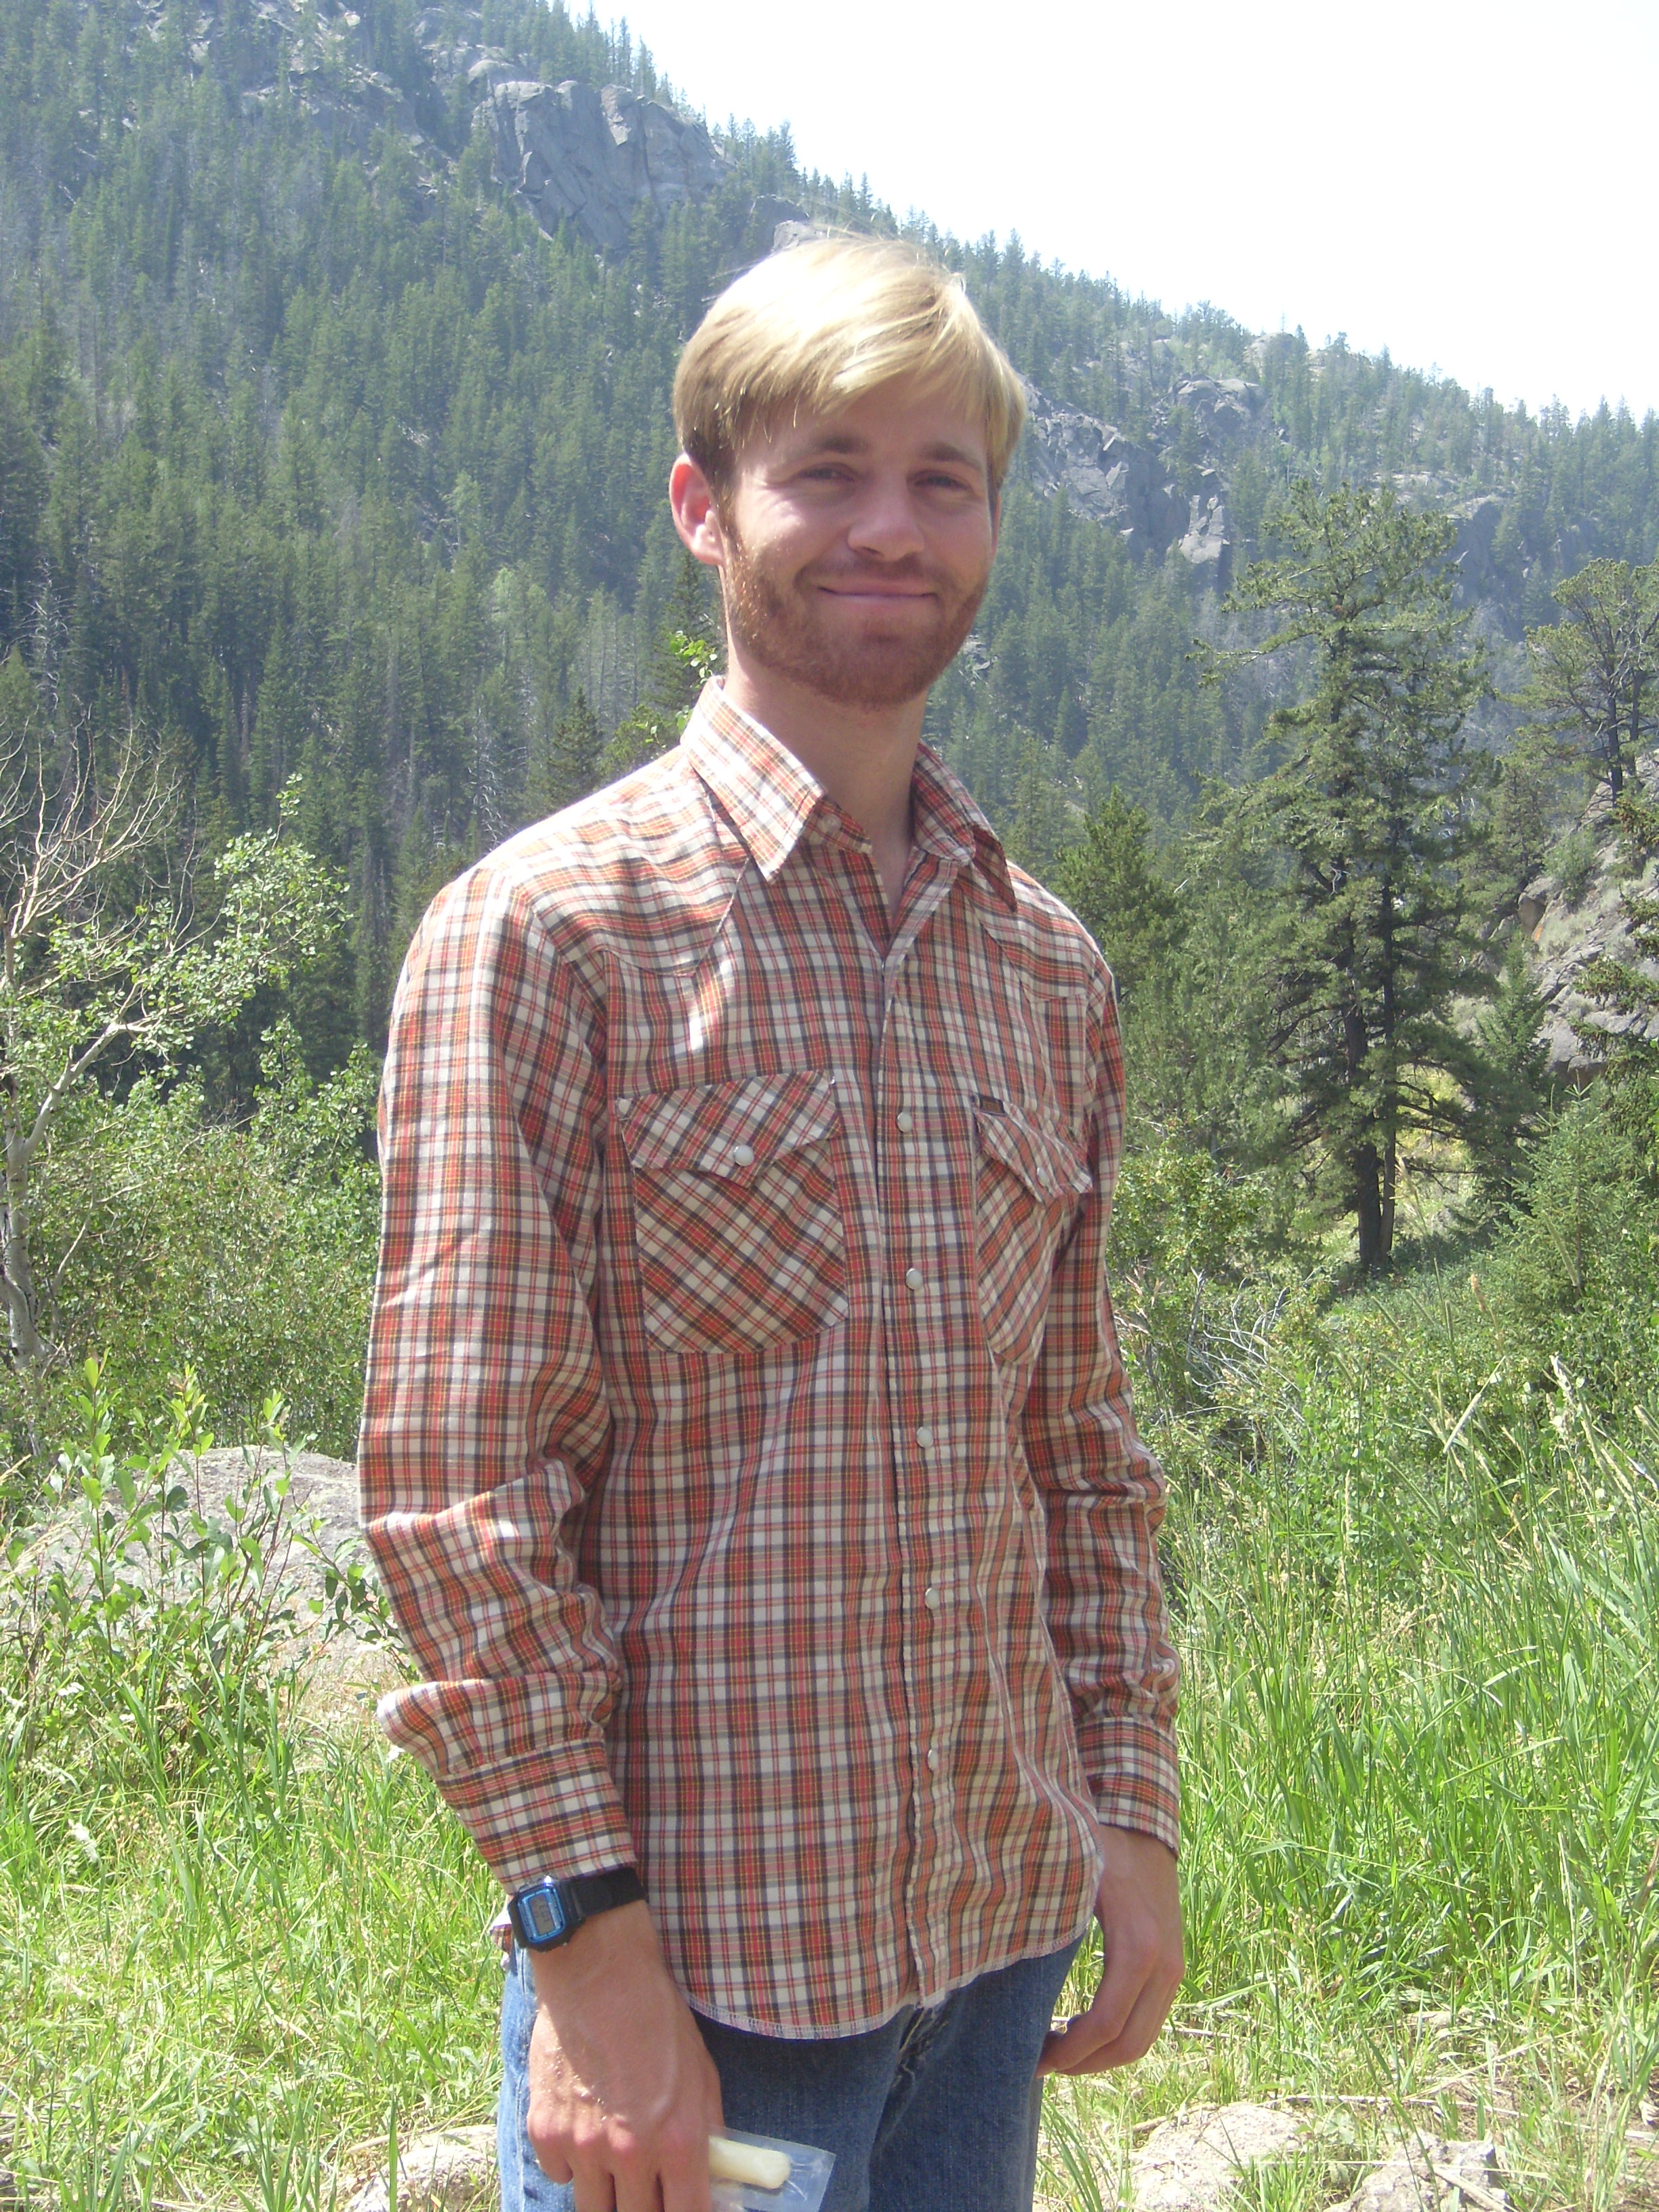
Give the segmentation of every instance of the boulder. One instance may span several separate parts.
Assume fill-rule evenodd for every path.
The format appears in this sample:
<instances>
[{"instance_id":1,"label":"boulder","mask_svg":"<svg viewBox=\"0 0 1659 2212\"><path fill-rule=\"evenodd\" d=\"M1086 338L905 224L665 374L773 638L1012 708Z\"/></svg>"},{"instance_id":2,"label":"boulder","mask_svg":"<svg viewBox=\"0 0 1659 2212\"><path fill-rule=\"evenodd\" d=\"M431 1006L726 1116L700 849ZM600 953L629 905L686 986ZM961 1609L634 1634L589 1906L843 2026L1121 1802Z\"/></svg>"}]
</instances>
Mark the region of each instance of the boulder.
<instances>
[{"instance_id":1,"label":"boulder","mask_svg":"<svg viewBox=\"0 0 1659 2212\"><path fill-rule=\"evenodd\" d=\"M1163 2123L1130 2161L1134 2212L1218 2212L1232 2197L1240 2172L1251 2166L1281 2158L1297 2149L1304 2138L1301 2124L1293 2115L1270 2106L1237 2102L1221 2108L1198 2108Z\"/></svg>"},{"instance_id":2,"label":"boulder","mask_svg":"<svg viewBox=\"0 0 1659 2212\"><path fill-rule=\"evenodd\" d=\"M1419 2133L1403 2144L1381 2166L1366 2177L1349 2199L1334 2212L1508 2212L1510 2199L1500 2185L1496 2145L1490 2141L1437 2140Z\"/></svg>"},{"instance_id":3,"label":"boulder","mask_svg":"<svg viewBox=\"0 0 1659 2212\"><path fill-rule=\"evenodd\" d=\"M520 78L494 82L494 63L482 59L470 73L485 83L495 172L550 234L568 221L596 247L609 253L626 250L635 211L644 205L659 215L712 193L731 166L700 123L685 119L658 102L613 84L601 88L573 78L554 86Z\"/></svg>"},{"instance_id":4,"label":"boulder","mask_svg":"<svg viewBox=\"0 0 1659 2212\"><path fill-rule=\"evenodd\" d=\"M499 2201L495 2126L479 2125L442 2130L415 2138L399 2149L397 2198L399 2212L489 2212ZM383 2169L362 2184L345 2203L345 2212L390 2212L391 2195L388 2173Z\"/></svg>"},{"instance_id":5,"label":"boulder","mask_svg":"<svg viewBox=\"0 0 1659 2212\"><path fill-rule=\"evenodd\" d=\"M1212 449L1241 443L1254 429L1266 399L1265 387L1243 379L1192 376L1182 378L1175 387L1175 403L1188 409L1197 419L1201 438Z\"/></svg>"},{"instance_id":6,"label":"boulder","mask_svg":"<svg viewBox=\"0 0 1659 2212\"><path fill-rule=\"evenodd\" d=\"M806 210L793 202L775 194L762 194L756 198L750 208L750 234L769 234L771 252L782 251L803 240L821 234Z\"/></svg>"}]
</instances>

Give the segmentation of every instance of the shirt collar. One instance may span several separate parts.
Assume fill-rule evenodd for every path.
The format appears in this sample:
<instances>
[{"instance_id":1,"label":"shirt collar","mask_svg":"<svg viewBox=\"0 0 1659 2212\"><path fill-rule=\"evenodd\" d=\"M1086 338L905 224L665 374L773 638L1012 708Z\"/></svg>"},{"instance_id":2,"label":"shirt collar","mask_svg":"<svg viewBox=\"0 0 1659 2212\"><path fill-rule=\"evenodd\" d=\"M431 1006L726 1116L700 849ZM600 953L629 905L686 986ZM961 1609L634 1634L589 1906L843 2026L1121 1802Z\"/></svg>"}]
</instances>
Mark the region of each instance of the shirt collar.
<instances>
[{"instance_id":1,"label":"shirt collar","mask_svg":"<svg viewBox=\"0 0 1659 2212\"><path fill-rule=\"evenodd\" d=\"M716 678L707 683L680 741L695 770L726 810L767 881L775 876L816 823L839 811L808 769L764 726L726 699ZM976 865L1002 902L1012 910L1017 905L1006 855L993 828L961 781L929 746L919 748L912 783L914 837L919 848L944 858Z\"/></svg>"}]
</instances>

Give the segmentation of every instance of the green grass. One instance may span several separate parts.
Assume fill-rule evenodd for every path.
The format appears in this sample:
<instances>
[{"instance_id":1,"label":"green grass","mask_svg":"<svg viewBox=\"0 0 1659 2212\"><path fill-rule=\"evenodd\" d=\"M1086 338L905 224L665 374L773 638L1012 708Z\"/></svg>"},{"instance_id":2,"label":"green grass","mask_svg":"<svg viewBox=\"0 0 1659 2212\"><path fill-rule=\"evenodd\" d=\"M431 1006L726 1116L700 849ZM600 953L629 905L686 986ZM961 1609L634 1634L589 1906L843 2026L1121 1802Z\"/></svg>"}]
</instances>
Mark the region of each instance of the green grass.
<instances>
[{"instance_id":1,"label":"green grass","mask_svg":"<svg viewBox=\"0 0 1659 2212\"><path fill-rule=\"evenodd\" d=\"M269 1710L226 1741L223 1771L186 1802L87 1803L79 1820L42 1835L17 1796L0 1803L0 1838L6 1869L0 1940L0 2073L14 2167L44 2179L74 2180L94 2149L132 2138L128 2172L155 2195L270 2197L270 2151L297 2148L307 2172L357 2140L384 2136L394 2102L404 2124L486 2113L491 2100L499 1966L485 1934L490 1888L422 1774L386 1757L367 1720L313 1735Z\"/></svg>"},{"instance_id":2,"label":"green grass","mask_svg":"<svg viewBox=\"0 0 1659 2212\"><path fill-rule=\"evenodd\" d=\"M1503 2136L1523 2202L1599 2208L1643 2201L1626 2158L1626 2130L1659 2057L1659 1492L1650 1474L1649 1417L1630 1414L1640 1455L1614 1443L1559 1374L1547 1400L1499 1366L1462 1376L1461 1405L1428 1384L1457 1376L1448 1316L1352 1311L1319 1356L1246 1360L1219 1395L1222 1421L1255 1448L1206 1459L1199 1439L1170 1439L1184 1467L1167 1543L1182 1632L1188 1975L1170 2035L1132 2077L1060 2090L1048 2136L1056 2203L1091 2203L1077 2168L1091 2147L1107 2204L1134 2126L1183 2102L1287 2095L1304 2098L1323 2179L1287 2170L1271 2185L1323 2204L1344 2195L1365 2148L1415 2125Z\"/></svg>"},{"instance_id":3,"label":"green grass","mask_svg":"<svg viewBox=\"0 0 1659 2212\"><path fill-rule=\"evenodd\" d=\"M1626 2155L1626 2130L1659 2057L1659 1501L1644 1411L1595 1419L1565 1377L1506 1359L1443 1304L1396 1297L1311 1328L1218 1330L1204 1420L1163 1435L1175 1477L1167 1551L1182 1655L1189 1974L1168 2035L1130 2075L1055 2087L1049 2098L1044 2188L1055 2206L1116 2205L1127 2160L1156 2118L1188 2102L1291 2097L1310 2132L1297 2159L1245 2178L1245 2212L1298 2212L1340 2199L1371 2152L1410 2125L1500 2136L1521 2204L1609 2209L1659 2202ZM440 2121L486 2118L493 2103L497 1967L483 1934L491 1892L421 1772L386 1756L364 1708L307 1712L277 1684L258 1696L197 1697L188 1729L161 1738L157 1698L112 1698L104 1726L0 1753L0 2119L8 2163L76 2206L246 2200L266 2212L310 2212L347 2147Z\"/></svg>"}]
</instances>

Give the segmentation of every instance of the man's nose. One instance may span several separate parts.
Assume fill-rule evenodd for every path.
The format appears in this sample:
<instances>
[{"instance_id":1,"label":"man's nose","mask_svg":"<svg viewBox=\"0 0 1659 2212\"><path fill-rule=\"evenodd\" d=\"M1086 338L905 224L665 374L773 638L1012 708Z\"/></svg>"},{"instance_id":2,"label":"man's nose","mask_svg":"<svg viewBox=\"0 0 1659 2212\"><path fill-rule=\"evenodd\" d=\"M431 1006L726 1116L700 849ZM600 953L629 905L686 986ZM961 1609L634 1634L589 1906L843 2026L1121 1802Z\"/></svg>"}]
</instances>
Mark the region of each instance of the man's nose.
<instances>
[{"instance_id":1,"label":"man's nose","mask_svg":"<svg viewBox=\"0 0 1659 2212\"><path fill-rule=\"evenodd\" d=\"M886 561L896 561L921 551L925 544L911 488L902 476L888 477L878 474L867 480L854 514L848 533L848 544L853 549Z\"/></svg>"}]
</instances>

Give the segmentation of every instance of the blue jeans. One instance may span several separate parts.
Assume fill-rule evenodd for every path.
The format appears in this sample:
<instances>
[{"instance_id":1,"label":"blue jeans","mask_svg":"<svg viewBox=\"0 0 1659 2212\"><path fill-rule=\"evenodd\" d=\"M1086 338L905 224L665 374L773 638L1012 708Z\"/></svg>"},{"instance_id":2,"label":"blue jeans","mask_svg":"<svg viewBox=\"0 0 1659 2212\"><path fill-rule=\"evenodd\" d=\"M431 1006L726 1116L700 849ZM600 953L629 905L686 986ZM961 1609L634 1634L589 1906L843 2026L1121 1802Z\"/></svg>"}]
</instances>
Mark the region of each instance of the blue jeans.
<instances>
[{"instance_id":1,"label":"blue jeans","mask_svg":"<svg viewBox=\"0 0 1659 2212\"><path fill-rule=\"evenodd\" d=\"M1035 2066L1076 1947L982 1976L931 2008L909 2007L877 2030L847 2037L800 2042L744 2033L699 2017L698 2023L720 2075L725 2120L731 2127L829 2148L836 2159L823 2212L1030 2212L1033 2196L1042 2092ZM507 1963L501 2025L504 2075L497 2118L503 2212L573 2212L574 2191L545 2179L527 2142L528 2051L536 2005L527 1954L515 1948Z\"/></svg>"}]
</instances>

